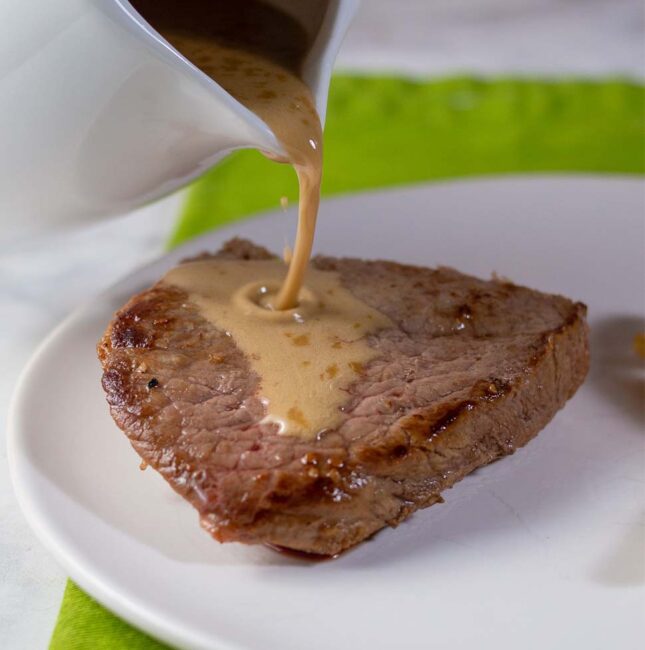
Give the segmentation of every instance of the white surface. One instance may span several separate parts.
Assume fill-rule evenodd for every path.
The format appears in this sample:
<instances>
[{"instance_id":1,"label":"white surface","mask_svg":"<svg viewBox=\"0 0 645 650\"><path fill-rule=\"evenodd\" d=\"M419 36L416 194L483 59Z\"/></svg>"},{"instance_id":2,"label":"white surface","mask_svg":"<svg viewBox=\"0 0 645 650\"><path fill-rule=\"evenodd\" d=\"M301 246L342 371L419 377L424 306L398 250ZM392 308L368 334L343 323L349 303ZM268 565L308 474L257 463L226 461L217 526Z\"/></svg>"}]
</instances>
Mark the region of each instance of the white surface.
<instances>
[{"instance_id":1,"label":"white surface","mask_svg":"<svg viewBox=\"0 0 645 650\"><path fill-rule=\"evenodd\" d=\"M642 181L577 178L508 179L424 186L326 201L316 248L327 253L385 257L427 265L448 264L484 276L494 270L516 281L583 300L590 306L593 369L587 383L537 439L512 457L477 472L446 493L447 503L419 513L396 530L389 530L335 561L313 564L286 558L267 550L215 543L198 526L196 513L153 472L138 470L138 459L107 414L94 347L113 310L183 256L216 246L235 233L279 249L294 223L279 212L210 235L137 272L67 320L40 348L21 383L13 410L10 456L18 495L32 525L69 572L87 590L124 617L166 639L186 647L234 649L426 648L430 630L434 647L546 648L557 638L562 647L636 647L645 632L643 609L645 594L645 520L643 410L638 394L644 378L632 348L632 336L643 327L645 204Z\"/></svg>"},{"instance_id":2,"label":"white surface","mask_svg":"<svg viewBox=\"0 0 645 650\"><path fill-rule=\"evenodd\" d=\"M359 70L377 70L382 66L397 73L445 75L460 71L493 74L513 72L565 76L575 73L591 76L625 74L643 78L644 7L641 0L363 0L361 11L340 53L340 65ZM150 211L105 223L82 232L38 240L10 250L0 248L0 446L0 647L11 649L38 649L46 646L59 608L65 575L35 539L19 511L9 482L4 441L6 412L16 378L37 343L70 310L131 269L161 252L176 214L159 209L165 217L160 221Z\"/></svg>"},{"instance_id":3,"label":"white surface","mask_svg":"<svg viewBox=\"0 0 645 650\"><path fill-rule=\"evenodd\" d=\"M573 75L592 76L621 74L642 79L645 74L645 2L638 0L363 0L362 7L338 59L338 66L352 69L440 75L476 72L485 75L511 74L566 77Z\"/></svg>"}]
</instances>

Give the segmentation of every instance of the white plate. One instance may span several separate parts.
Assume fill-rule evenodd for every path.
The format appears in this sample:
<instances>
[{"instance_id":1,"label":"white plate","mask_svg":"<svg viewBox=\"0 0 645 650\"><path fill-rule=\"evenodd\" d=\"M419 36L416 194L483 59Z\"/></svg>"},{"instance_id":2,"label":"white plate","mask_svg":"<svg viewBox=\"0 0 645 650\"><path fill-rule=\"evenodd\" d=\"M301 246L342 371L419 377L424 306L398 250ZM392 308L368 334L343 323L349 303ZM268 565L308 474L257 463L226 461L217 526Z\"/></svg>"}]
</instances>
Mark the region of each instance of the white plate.
<instances>
[{"instance_id":1,"label":"white plate","mask_svg":"<svg viewBox=\"0 0 645 650\"><path fill-rule=\"evenodd\" d=\"M113 611L162 640L188 648L309 650L404 649L494 647L504 649L561 648L634 648L644 632L642 617L645 592L644 536L643 409L638 397L644 381L632 348L633 335L643 326L645 209L643 183L632 178L535 177L430 185L346 197L324 202L316 248L331 254L389 258L427 265L447 264L487 277L493 270L518 282L586 301L592 328L592 372L585 386L535 441L509 458L475 473L446 494L447 503L421 512L395 530L388 530L337 560L312 564L263 549L214 543L198 526L196 513L152 471L140 472L138 458L109 417L99 382L100 370L94 347L113 311L185 255L216 247L232 235L248 236L279 251L292 232L293 216L275 212L213 233L136 272L66 320L41 346L23 375L13 403L10 428L10 460L17 494L30 523L76 582Z\"/></svg>"}]
</instances>

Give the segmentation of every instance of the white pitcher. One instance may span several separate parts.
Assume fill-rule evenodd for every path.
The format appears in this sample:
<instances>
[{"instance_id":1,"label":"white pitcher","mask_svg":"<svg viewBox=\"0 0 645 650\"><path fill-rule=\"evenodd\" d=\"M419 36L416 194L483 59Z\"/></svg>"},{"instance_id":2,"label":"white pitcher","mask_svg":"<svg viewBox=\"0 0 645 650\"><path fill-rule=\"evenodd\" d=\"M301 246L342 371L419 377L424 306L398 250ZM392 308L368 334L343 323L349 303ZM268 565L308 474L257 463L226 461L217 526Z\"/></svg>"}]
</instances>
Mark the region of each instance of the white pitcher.
<instances>
[{"instance_id":1,"label":"white pitcher","mask_svg":"<svg viewBox=\"0 0 645 650\"><path fill-rule=\"evenodd\" d=\"M251 147L279 155L282 149L268 126L175 50L126 0L0 0L0 12L0 240L96 217L122 213L170 192L187 183L232 150ZM303 79L312 89L320 116L324 120L331 69L343 37L356 10L359 0L266 0L297 18L315 36L303 67Z\"/></svg>"}]
</instances>

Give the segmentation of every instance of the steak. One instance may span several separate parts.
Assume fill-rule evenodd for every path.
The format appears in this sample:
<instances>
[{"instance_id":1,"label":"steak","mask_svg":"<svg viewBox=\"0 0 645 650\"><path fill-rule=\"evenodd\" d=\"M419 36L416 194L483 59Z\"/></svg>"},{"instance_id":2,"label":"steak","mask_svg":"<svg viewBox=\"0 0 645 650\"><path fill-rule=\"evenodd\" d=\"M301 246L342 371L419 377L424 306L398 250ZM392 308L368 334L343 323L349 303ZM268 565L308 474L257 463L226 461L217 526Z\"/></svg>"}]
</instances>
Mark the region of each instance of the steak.
<instances>
[{"instance_id":1,"label":"steak","mask_svg":"<svg viewBox=\"0 0 645 650\"><path fill-rule=\"evenodd\" d=\"M341 424L309 441L278 434L273 425L259 424L266 412L258 394L259 380L233 339L204 319L183 290L160 283L132 298L113 318L97 349L103 369L102 383L112 416L140 456L198 510L202 526L220 542L262 543L322 555L333 555L355 545L385 526L395 526L417 510L442 501L441 493L475 469L511 453L536 435L581 385L589 367L586 307L560 296L544 294L497 279L483 281L448 268L429 269L390 262L316 257L311 263L319 269L339 272L342 283L358 298L387 315L395 326L368 336L368 343L379 352L348 390ZM214 256L223 259L268 259L271 253L245 240L231 240Z\"/></svg>"}]
</instances>

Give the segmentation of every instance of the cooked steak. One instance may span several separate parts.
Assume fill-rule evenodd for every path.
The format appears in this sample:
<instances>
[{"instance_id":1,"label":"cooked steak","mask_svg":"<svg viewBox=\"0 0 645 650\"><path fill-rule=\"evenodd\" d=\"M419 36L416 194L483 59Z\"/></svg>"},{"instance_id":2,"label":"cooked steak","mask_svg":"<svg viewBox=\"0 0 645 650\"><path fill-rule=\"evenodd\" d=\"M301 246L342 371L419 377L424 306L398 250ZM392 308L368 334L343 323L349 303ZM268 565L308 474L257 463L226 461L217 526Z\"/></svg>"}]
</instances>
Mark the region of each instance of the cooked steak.
<instances>
[{"instance_id":1,"label":"cooked steak","mask_svg":"<svg viewBox=\"0 0 645 650\"><path fill-rule=\"evenodd\" d=\"M198 510L203 527L218 540L262 543L330 556L359 543L386 525L395 526L418 509L442 501L441 493L474 469L512 452L536 435L581 385L588 368L588 334L584 305L498 280L483 281L447 268L429 269L388 262L317 257L312 262L316 267L339 272L343 283L355 296L389 316L396 326L368 337L379 354L348 389L342 424L310 441L282 435L263 424L264 407L258 396L259 381L233 339L204 319L183 291L161 283L131 299L115 316L97 348L104 371L102 382L113 418L146 463L158 470L171 486ZM232 240L216 256L220 258L267 259L271 253L246 241Z\"/></svg>"}]
</instances>

